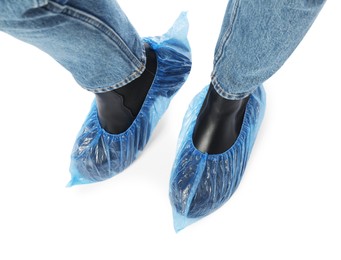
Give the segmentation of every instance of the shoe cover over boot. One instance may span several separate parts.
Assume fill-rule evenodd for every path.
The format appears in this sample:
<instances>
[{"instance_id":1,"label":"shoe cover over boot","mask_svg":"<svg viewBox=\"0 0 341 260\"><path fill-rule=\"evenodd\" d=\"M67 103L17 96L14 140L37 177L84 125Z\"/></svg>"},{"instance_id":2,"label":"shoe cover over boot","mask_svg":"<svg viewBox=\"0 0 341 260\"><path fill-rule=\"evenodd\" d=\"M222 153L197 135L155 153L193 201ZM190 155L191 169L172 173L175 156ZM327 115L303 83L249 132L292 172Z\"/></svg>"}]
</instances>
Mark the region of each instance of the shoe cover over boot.
<instances>
[{"instance_id":1,"label":"shoe cover over boot","mask_svg":"<svg viewBox=\"0 0 341 260\"><path fill-rule=\"evenodd\" d=\"M70 168L71 176L71 180L68 185L83 184L91 183L106 180L121 172L129 166L137 157L140 151L144 149L156 125L168 107L172 98L184 83L187 78L191 68L191 57L189 44L187 40L188 24L186 14L182 13L173 26L167 33L159 37L149 38L142 39L155 51L157 58L157 68L154 80L145 99L140 111L130 127L122 133L118 134L111 134L105 131L100 125L97 112L96 101L93 102L91 109L78 135L72 151Z\"/></svg>"},{"instance_id":2,"label":"shoe cover over boot","mask_svg":"<svg viewBox=\"0 0 341 260\"><path fill-rule=\"evenodd\" d=\"M225 203L232 195L237 188L243 175L249 157L259 128L264 115L265 107L265 93L263 87L259 87L251 95L247 103L242 125L240 132L234 144L226 151L220 154L211 154L203 153L196 148L193 143L192 137L197 117L207 93L209 87L205 87L192 101L184 118L181 132L179 138L177 155L173 167L170 182L170 198L173 210L174 227L177 232L203 217L207 216Z\"/></svg>"}]
</instances>

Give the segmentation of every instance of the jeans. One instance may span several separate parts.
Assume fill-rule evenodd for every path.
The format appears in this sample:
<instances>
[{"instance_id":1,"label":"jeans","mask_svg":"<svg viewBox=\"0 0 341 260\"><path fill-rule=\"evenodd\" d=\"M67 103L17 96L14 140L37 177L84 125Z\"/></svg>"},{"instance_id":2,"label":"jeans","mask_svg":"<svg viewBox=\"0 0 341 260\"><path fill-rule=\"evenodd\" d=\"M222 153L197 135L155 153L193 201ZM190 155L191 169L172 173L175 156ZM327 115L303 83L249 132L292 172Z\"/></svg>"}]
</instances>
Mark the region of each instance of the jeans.
<instances>
[{"instance_id":1,"label":"jeans","mask_svg":"<svg viewBox=\"0 0 341 260\"><path fill-rule=\"evenodd\" d=\"M106 92L123 86L141 75L145 68L145 56L143 44L139 36L122 11L116 1L108 0L87 1L83 0L58 0L54 1L42 0L0 0L0 30L8 33L15 37L39 48L51 56L71 73L80 86L95 93Z\"/></svg>"},{"instance_id":2,"label":"jeans","mask_svg":"<svg viewBox=\"0 0 341 260\"><path fill-rule=\"evenodd\" d=\"M123 86L140 76L145 68L146 59L143 44L140 37L127 18L115 0L99 0L95 1L75 0L0 0L0 30L37 47L49 54L64 67L71 72L77 82L84 88L95 93L106 92ZM284 63L302 39L314 21L326 0L230 0L228 5L215 51L212 84L217 92L223 97L229 99L240 99L249 95L260 85L275 73Z\"/></svg>"}]
</instances>

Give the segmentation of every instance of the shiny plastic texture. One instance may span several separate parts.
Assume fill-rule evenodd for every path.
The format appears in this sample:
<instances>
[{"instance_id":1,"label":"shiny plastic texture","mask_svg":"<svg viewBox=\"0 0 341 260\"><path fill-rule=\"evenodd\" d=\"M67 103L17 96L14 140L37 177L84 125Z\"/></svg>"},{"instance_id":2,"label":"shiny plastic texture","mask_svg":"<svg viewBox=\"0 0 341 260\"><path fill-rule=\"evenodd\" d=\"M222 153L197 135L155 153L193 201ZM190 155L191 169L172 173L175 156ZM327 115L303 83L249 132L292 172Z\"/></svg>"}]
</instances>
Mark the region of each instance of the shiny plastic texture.
<instances>
[{"instance_id":1,"label":"shiny plastic texture","mask_svg":"<svg viewBox=\"0 0 341 260\"><path fill-rule=\"evenodd\" d=\"M173 215L174 227L177 232L198 220L208 215L220 207L230 198L237 188L241 180L261 123L265 110L265 93L263 87L261 86L252 93L247 104L240 133L232 147L223 153L219 154L211 154L203 153L195 148L192 139L193 131L197 117L207 93L208 87L204 88L192 101L184 118L182 129L179 136L177 156L173 166L170 182L170 198L173 210Z\"/></svg>"},{"instance_id":2,"label":"shiny plastic texture","mask_svg":"<svg viewBox=\"0 0 341 260\"><path fill-rule=\"evenodd\" d=\"M78 184L86 184L106 180L121 172L129 166L137 157L140 151L144 149L156 125L168 107L172 98L184 83L187 78L191 68L191 56L189 44L187 39L188 27L188 23L186 14L182 13L168 32L160 37L146 38L142 40L148 43L156 53L157 59L157 71L153 82L139 113L133 123L125 132L118 134L111 134L105 131L100 125L97 114L96 102L94 101L90 111L78 135L72 151L70 168L71 176L71 180L67 186L72 186Z\"/></svg>"}]
</instances>

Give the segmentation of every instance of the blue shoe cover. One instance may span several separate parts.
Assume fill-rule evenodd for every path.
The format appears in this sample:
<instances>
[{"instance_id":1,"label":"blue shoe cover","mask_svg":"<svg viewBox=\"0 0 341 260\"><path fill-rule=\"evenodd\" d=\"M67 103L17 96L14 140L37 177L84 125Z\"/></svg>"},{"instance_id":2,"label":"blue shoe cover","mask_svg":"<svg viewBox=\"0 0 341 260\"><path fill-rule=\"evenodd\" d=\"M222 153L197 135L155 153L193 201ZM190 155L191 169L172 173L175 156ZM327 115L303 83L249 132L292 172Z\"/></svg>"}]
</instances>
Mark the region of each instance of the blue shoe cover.
<instances>
[{"instance_id":1,"label":"blue shoe cover","mask_svg":"<svg viewBox=\"0 0 341 260\"><path fill-rule=\"evenodd\" d=\"M146 145L154 128L166 110L172 98L184 83L187 78L191 68L191 57L189 44L187 40L188 24L186 14L182 13L173 26L167 33L160 37L148 38L142 39L147 42L156 53L157 59L157 71L153 82L139 113L133 123L125 132L118 134L111 134L107 132L101 127L98 119L96 102L94 101L90 111L78 135L72 151L70 168L71 176L71 180L68 185L85 184L106 180L121 172L125 169L136 159L138 154Z\"/></svg>"},{"instance_id":2,"label":"blue shoe cover","mask_svg":"<svg viewBox=\"0 0 341 260\"><path fill-rule=\"evenodd\" d=\"M211 154L203 153L195 148L192 139L193 132L198 114L208 91L208 87L204 88L192 101L184 118L181 132L180 132L177 155L173 167L170 182L170 198L173 210L173 218L175 231L179 231L189 225L213 212L225 203L232 195L237 188L242 177L256 137L259 128L265 112L265 93L262 86L252 93L246 107L245 113L240 133L232 147L223 153L219 154Z\"/></svg>"}]
</instances>

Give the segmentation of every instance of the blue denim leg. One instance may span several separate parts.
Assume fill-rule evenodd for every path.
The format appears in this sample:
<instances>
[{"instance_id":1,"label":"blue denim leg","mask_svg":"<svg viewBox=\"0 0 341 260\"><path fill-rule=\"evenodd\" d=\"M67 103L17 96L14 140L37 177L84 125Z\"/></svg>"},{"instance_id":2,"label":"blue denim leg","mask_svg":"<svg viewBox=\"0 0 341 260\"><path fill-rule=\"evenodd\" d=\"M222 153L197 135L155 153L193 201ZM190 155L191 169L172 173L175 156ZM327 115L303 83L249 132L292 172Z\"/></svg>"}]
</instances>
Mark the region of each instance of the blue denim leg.
<instances>
[{"instance_id":1,"label":"blue denim leg","mask_svg":"<svg viewBox=\"0 0 341 260\"><path fill-rule=\"evenodd\" d=\"M302 39L314 21L326 0L230 0L227 9L218 41L215 52L214 67L212 74L212 83L218 93L222 96L228 99L240 99L249 95L265 81L273 75L283 64L295 49Z\"/></svg>"},{"instance_id":2,"label":"blue denim leg","mask_svg":"<svg viewBox=\"0 0 341 260\"><path fill-rule=\"evenodd\" d=\"M229 99L239 99L249 95L240 132L234 144L224 152L217 154L208 154L200 151L194 146L192 138L198 115L207 94L208 87L197 95L191 103L185 116L179 138L177 155L172 170L170 182L170 199L173 209L174 229L178 231L213 212L226 203L236 190L244 174L265 110L265 92L261 84L279 69L302 39L317 15L325 1L319 0L230 0L225 17L215 53L214 68L212 75L212 84L220 95Z\"/></svg>"},{"instance_id":3,"label":"blue denim leg","mask_svg":"<svg viewBox=\"0 0 341 260\"><path fill-rule=\"evenodd\" d=\"M141 75L145 68L145 56L143 44L139 36L115 0L86 1L82 0L57 0L53 1L43 0L0 0L0 30L37 47L50 55L63 66L70 71L76 80L82 87L95 93L104 92L121 87Z\"/></svg>"}]
</instances>

